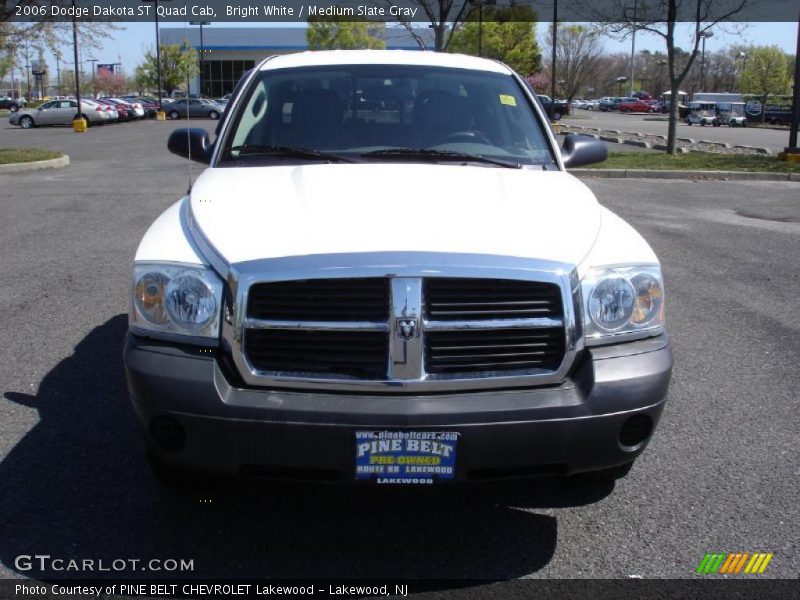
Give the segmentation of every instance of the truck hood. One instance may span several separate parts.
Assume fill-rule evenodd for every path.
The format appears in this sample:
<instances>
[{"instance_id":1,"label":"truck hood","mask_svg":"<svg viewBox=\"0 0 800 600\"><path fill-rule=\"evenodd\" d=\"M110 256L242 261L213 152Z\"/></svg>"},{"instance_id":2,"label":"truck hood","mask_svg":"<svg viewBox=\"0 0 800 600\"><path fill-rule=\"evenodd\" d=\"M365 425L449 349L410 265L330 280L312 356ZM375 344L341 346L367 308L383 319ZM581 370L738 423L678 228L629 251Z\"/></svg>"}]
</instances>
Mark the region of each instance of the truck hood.
<instances>
[{"instance_id":1,"label":"truck hood","mask_svg":"<svg viewBox=\"0 0 800 600\"><path fill-rule=\"evenodd\" d=\"M454 165L404 164L315 164L311 165L207 169L194 184L190 201L193 218L207 239L229 263L292 256L365 252L429 252L483 254L552 260L575 265L588 253L598 235L602 212L592 192L576 178L564 172Z\"/></svg>"}]
</instances>

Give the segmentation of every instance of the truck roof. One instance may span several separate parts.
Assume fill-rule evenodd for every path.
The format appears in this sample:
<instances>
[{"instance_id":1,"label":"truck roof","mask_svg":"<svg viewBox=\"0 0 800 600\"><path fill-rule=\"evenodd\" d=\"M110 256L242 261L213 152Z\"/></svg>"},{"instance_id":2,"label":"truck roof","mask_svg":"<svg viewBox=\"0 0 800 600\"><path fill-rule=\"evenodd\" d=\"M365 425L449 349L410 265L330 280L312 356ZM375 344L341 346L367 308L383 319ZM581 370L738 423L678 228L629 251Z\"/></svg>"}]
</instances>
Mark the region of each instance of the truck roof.
<instances>
[{"instance_id":1,"label":"truck roof","mask_svg":"<svg viewBox=\"0 0 800 600\"><path fill-rule=\"evenodd\" d=\"M506 74L511 74L511 69L499 62L492 60L459 54L442 53L426 51L392 50L332 50L330 51L307 51L270 57L260 64L259 69L263 71L277 69L313 66L327 66L360 64L367 65L404 65L441 67L477 70Z\"/></svg>"}]
</instances>

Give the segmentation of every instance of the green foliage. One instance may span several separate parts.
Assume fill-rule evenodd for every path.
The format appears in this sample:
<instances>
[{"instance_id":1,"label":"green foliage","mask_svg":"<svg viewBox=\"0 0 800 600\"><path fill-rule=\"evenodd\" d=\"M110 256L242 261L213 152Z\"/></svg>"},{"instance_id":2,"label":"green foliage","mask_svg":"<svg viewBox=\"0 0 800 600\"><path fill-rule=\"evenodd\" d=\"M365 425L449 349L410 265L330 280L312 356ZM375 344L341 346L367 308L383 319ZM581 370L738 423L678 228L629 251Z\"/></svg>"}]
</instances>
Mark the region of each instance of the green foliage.
<instances>
[{"instance_id":1,"label":"green foliage","mask_svg":"<svg viewBox=\"0 0 800 600\"><path fill-rule=\"evenodd\" d=\"M768 46L764 47L754 47L748 52L746 66L741 76L741 88L744 93L750 93L765 98L769 95L775 95L791 93L790 85L791 81L788 56L777 46Z\"/></svg>"},{"instance_id":2,"label":"green foliage","mask_svg":"<svg viewBox=\"0 0 800 600\"><path fill-rule=\"evenodd\" d=\"M538 71L541 67L541 55L536 38L536 14L529 5L513 6L498 9L488 6L483 8L483 24L480 24L477 10L472 11L468 20L457 28L448 47L448 52L478 55L480 44L482 56L502 61L521 74L528 75Z\"/></svg>"},{"instance_id":3,"label":"green foliage","mask_svg":"<svg viewBox=\"0 0 800 600\"><path fill-rule=\"evenodd\" d=\"M340 17L312 17L309 21L309 25L306 34L309 50L355 49L384 49L386 44L384 39L380 35L379 31L385 27L385 23L375 23L363 21L345 21ZM349 19L354 17L343 17Z\"/></svg>"},{"instance_id":4,"label":"green foliage","mask_svg":"<svg viewBox=\"0 0 800 600\"><path fill-rule=\"evenodd\" d=\"M161 83L162 91L168 95L181 86L185 85L199 73L198 56L194 48L177 45L162 45L160 49L161 57ZM144 63L136 67L136 75L137 81L148 82L148 85L141 87L150 87L154 89L158 87L157 66L157 57L154 49L149 49L145 54Z\"/></svg>"}]
</instances>

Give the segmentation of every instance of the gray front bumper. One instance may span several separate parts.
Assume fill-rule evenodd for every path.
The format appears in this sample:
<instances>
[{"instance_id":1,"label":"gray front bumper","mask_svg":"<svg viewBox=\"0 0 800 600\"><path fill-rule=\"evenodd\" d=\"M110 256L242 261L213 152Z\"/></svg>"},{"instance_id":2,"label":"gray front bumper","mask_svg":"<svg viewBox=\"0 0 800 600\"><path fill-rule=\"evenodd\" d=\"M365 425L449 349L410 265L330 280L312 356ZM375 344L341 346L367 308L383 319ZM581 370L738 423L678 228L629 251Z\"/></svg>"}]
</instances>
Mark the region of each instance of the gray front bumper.
<instances>
[{"instance_id":1,"label":"gray front bumper","mask_svg":"<svg viewBox=\"0 0 800 600\"><path fill-rule=\"evenodd\" d=\"M568 380L559 386L482 392L417 395L374 395L238 387L217 358L207 350L163 344L128 334L124 354L129 393L151 450L166 463L214 471L316 480L350 481L354 476L354 431L363 429L455 431L460 432L457 469L457 480L474 480L546 474L564 474L601 469L630 462L643 451L650 438L632 447L620 445L619 436L623 424L637 413L648 416L654 429L664 408L672 366L672 356L667 336L585 351ZM152 435L151 422L161 416L178 422L186 434L181 448L166 450Z\"/></svg>"}]
</instances>

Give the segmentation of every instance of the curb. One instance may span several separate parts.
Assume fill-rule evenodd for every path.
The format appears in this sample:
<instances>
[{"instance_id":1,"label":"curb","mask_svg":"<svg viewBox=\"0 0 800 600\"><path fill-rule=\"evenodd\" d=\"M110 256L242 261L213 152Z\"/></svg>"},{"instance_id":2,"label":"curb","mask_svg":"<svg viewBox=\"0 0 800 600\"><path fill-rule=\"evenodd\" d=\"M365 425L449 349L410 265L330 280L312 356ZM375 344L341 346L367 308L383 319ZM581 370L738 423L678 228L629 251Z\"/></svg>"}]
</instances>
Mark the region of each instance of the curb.
<instances>
[{"instance_id":1,"label":"curb","mask_svg":"<svg viewBox=\"0 0 800 600\"><path fill-rule=\"evenodd\" d=\"M577 169L568 170L571 174L581 177L610 178L639 179L664 179L705 180L762 181L783 181L800 182L800 173L776 173L729 171L702 171L627 169Z\"/></svg>"},{"instance_id":2,"label":"curb","mask_svg":"<svg viewBox=\"0 0 800 600\"><path fill-rule=\"evenodd\" d=\"M6 164L0 165L0 174L16 173L40 170L67 167L70 163L70 157L65 154L63 156L53 159L31 162Z\"/></svg>"}]
</instances>

